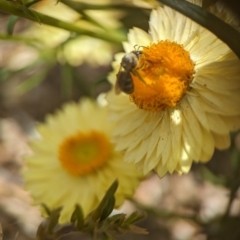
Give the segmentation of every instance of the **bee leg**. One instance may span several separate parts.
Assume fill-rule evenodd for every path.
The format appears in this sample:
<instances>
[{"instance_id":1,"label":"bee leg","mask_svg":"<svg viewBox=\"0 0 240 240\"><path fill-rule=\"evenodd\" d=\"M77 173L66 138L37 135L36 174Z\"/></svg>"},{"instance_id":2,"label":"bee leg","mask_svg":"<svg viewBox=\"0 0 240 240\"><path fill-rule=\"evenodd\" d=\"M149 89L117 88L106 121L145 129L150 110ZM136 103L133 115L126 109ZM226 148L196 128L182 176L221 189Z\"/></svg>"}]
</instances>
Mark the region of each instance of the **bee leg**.
<instances>
[{"instance_id":1,"label":"bee leg","mask_svg":"<svg viewBox=\"0 0 240 240\"><path fill-rule=\"evenodd\" d=\"M139 66L135 68L137 69L141 69L143 66L144 68L145 62L141 62L143 63Z\"/></svg>"},{"instance_id":2,"label":"bee leg","mask_svg":"<svg viewBox=\"0 0 240 240\"><path fill-rule=\"evenodd\" d=\"M133 69L132 72L133 74L139 78L142 82L146 84L145 80L144 80L140 74L139 74L137 70Z\"/></svg>"}]
</instances>

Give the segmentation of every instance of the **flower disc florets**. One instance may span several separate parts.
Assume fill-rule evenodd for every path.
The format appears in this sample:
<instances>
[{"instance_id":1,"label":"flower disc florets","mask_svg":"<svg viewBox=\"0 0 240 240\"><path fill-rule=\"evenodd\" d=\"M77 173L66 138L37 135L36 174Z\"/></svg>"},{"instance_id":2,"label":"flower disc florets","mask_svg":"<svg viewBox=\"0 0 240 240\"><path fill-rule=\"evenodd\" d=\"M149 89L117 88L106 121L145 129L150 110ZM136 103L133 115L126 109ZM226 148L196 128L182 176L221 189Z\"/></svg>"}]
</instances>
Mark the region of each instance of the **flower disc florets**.
<instances>
[{"instance_id":1,"label":"flower disc florets","mask_svg":"<svg viewBox=\"0 0 240 240\"><path fill-rule=\"evenodd\" d=\"M166 110L168 108L175 107L177 104L186 93L193 78L194 70L194 64L190 57L189 53L179 44L166 40L153 43L148 47L144 47L138 64L137 70L143 81L139 79L139 76L132 74L132 78L134 83L134 91L131 95L132 100L139 108L154 112L158 112L162 110Z\"/></svg>"}]
</instances>

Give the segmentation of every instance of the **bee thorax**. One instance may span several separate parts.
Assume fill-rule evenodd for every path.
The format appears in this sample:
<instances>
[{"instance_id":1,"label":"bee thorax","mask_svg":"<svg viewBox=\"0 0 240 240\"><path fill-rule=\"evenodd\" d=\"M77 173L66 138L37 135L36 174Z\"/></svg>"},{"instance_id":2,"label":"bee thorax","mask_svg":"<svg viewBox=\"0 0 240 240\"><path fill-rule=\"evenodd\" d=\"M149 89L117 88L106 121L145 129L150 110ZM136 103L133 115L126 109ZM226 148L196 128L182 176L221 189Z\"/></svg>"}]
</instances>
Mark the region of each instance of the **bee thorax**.
<instances>
[{"instance_id":1,"label":"bee thorax","mask_svg":"<svg viewBox=\"0 0 240 240\"><path fill-rule=\"evenodd\" d=\"M138 62L138 57L135 53L131 52L126 54L125 54L123 58L122 59L121 65L125 70L126 71L130 71L137 66Z\"/></svg>"}]
</instances>

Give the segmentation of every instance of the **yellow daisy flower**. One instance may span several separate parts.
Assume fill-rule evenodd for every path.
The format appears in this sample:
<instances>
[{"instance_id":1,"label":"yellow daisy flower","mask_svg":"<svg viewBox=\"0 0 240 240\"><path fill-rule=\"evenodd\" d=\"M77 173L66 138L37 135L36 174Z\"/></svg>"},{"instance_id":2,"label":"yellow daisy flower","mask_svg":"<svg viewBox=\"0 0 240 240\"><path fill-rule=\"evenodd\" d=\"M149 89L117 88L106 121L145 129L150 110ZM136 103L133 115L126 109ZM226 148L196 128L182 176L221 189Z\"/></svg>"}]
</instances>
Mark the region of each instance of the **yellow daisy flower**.
<instances>
[{"instance_id":1,"label":"yellow daisy flower","mask_svg":"<svg viewBox=\"0 0 240 240\"><path fill-rule=\"evenodd\" d=\"M240 126L240 78L240 61L227 45L220 40L213 34L188 18L166 6L152 11L150 18L150 28L149 33L137 28L131 29L128 36L128 41L123 44L126 52L136 51L126 55L123 60L124 53L116 54L116 60L113 64L114 72L110 74L109 79L112 84L116 84L116 72L118 81L116 86L125 92L118 94L113 90L107 95L110 111L110 119L118 126L113 133L113 140L118 151L125 151L125 161L137 163L138 167L142 169L145 174L153 169L162 177L168 172L188 173L193 161L207 162L212 156L215 148L220 149L225 149L229 147L230 141L229 131L237 130ZM131 59L131 66L127 65ZM120 63L122 66L119 72Z\"/></svg>"},{"instance_id":2,"label":"yellow daisy flower","mask_svg":"<svg viewBox=\"0 0 240 240\"><path fill-rule=\"evenodd\" d=\"M76 204L81 205L85 216L91 212L99 203L114 180L118 178L119 184L116 194L116 206L121 205L126 197L131 197L139 183L140 175L133 164L127 164L123 162L122 155L114 150L114 146L110 141L110 137L112 129L112 125L106 122L106 108L101 107L89 100L83 100L80 104L74 103L69 103L64 106L62 110L53 115L48 116L46 120L46 124L40 124L38 128L41 139L31 141L30 146L33 152L32 156L26 158L26 168L23 173L26 188L31 194L34 200L35 204L45 203L51 210L63 206L60 218L60 223L64 223L69 221Z\"/></svg>"}]
</instances>

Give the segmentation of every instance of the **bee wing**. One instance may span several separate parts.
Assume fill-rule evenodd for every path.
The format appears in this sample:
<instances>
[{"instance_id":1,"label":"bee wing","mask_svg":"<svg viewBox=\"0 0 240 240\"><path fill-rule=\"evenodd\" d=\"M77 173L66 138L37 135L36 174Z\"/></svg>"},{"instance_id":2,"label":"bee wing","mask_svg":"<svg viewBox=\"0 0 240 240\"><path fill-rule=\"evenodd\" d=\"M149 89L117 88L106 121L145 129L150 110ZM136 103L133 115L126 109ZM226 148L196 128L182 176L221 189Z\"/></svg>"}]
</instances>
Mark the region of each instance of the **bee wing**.
<instances>
[{"instance_id":1,"label":"bee wing","mask_svg":"<svg viewBox=\"0 0 240 240\"><path fill-rule=\"evenodd\" d=\"M116 82L115 86L114 87L115 94L117 94L117 95L121 93L121 90L118 83Z\"/></svg>"},{"instance_id":2,"label":"bee wing","mask_svg":"<svg viewBox=\"0 0 240 240\"><path fill-rule=\"evenodd\" d=\"M115 94L117 94L117 95L121 93L121 88L120 90L119 83L120 79L122 70L122 66L120 66L118 73L116 75L116 81L114 87Z\"/></svg>"}]
</instances>

